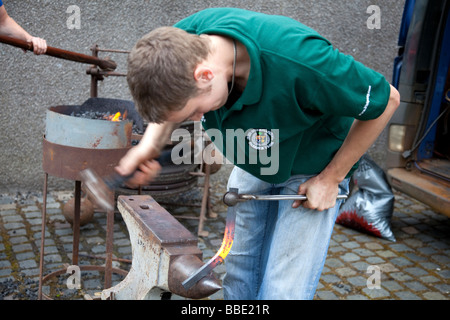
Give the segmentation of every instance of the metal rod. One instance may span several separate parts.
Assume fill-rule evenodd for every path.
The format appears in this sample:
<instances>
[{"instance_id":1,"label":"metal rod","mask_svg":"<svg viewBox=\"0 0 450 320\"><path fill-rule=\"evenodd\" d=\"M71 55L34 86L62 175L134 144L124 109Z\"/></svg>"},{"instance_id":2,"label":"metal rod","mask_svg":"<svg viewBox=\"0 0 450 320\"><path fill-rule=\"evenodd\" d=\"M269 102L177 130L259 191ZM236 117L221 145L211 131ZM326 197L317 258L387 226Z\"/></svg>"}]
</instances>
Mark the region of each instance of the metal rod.
<instances>
[{"instance_id":1,"label":"metal rod","mask_svg":"<svg viewBox=\"0 0 450 320\"><path fill-rule=\"evenodd\" d=\"M258 195L244 194L240 194L236 191L230 191L224 194L223 201L227 206L233 206L240 202L251 200L307 200L306 195L300 195L296 194L288 195ZM338 195L336 199L346 199L349 197L346 195ZM237 190L236 188L232 190Z\"/></svg>"},{"instance_id":2,"label":"metal rod","mask_svg":"<svg viewBox=\"0 0 450 320\"><path fill-rule=\"evenodd\" d=\"M38 300L42 300L42 296L43 276L44 254L45 238L46 216L47 191L48 174L46 173L45 172L44 183L43 204L41 218L42 219L41 224L41 239L40 256L39 279Z\"/></svg>"},{"instance_id":3,"label":"metal rod","mask_svg":"<svg viewBox=\"0 0 450 320\"><path fill-rule=\"evenodd\" d=\"M198 235L201 236L208 236L209 232L203 230L204 222L205 218L206 220L206 216L208 201L207 201L209 194L209 187L210 165L206 164L205 165L205 175L204 182L203 195L201 207L200 217L198 229Z\"/></svg>"},{"instance_id":4,"label":"metal rod","mask_svg":"<svg viewBox=\"0 0 450 320\"><path fill-rule=\"evenodd\" d=\"M80 234L80 222L81 200L81 182L79 181L75 181L75 195L74 206L73 229L73 248L72 259L73 265L78 265L79 240Z\"/></svg>"},{"instance_id":5,"label":"metal rod","mask_svg":"<svg viewBox=\"0 0 450 320\"><path fill-rule=\"evenodd\" d=\"M112 254L113 248L114 216L114 210L107 210L107 219L106 242L106 249L105 272L105 289L110 288L112 283ZM111 197L111 203L114 203L114 192L112 192Z\"/></svg>"},{"instance_id":6,"label":"metal rod","mask_svg":"<svg viewBox=\"0 0 450 320\"><path fill-rule=\"evenodd\" d=\"M110 49L105 49L97 48L96 51L100 52L104 52L121 53L125 53L127 54L131 52L127 50Z\"/></svg>"},{"instance_id":7,"label":"metal rod","mask_svg":"<svg viewBox=\"0 0 450 320\"><path fill-rule=\"evenodd\" d=\"M111 60L107 60L75 52L65 50L49 46L47 46L46 55L52 56L54 57L72 61L84 63L94 64L105 70L115 70L117 66L115 62ZM21 48L25 50L33 51L33 44L29 42L23 40L1 35L0 36L0 42Z\"/></svg>"},{"instance_id":8,"label":"metal rod","mask_svg":"<svg viewBox=\"0 0 450 320\"><path fill-rule=\"evenodd\" d=\"M98 80L99 80L97 75L91 74L90 89L90 96L94 98L98 96ZM91 49L93 58L97 58L98 56L98 52L96 49L99 47L95 44Z\"/></svg>"},{"instance_id":9,"label":"metal rod","mask_svg":"<svg viewBox=\"0 0 450 320\"><path fill-rule=\"evenodd\" d=\"M307 197L304 195L253 195L241 194L243 195L239 195L239 198L243 200L307 200ZM337 199L346 199L348 195L339 195L338 194Z\"/></svg>"},{"instance_id":10,"label":"metal rod","mask_svg":"<svg viewBox=\"0 0 450 320\"><path fill-rule=\"evenodd\" d=\"M80 257L83 257L93 259L106 260L106 257L94 255L84 254L79 254ZM112 261L115 261L120 262L127 263L131 264L133 260L120 258L114 258L113 256Z\"/></svg>"}]
</instances>

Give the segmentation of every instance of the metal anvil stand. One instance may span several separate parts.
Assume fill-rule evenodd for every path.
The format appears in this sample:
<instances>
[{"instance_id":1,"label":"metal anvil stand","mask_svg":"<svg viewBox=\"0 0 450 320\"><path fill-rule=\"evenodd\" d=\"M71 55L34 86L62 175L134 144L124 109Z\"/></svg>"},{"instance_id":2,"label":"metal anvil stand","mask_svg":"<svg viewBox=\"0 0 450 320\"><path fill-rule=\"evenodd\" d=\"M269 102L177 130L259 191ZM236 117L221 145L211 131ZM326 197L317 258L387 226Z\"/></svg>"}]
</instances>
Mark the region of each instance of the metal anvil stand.
<instances>
[{"instance_id":1,"label":"metal anvil stand","mask_svg":"<svg viewBox=\"0 0 450 320\"><path fill-rule=\"evenodd\" d=\"M41 234L40 263L40 271L38 299L52 299L42 293L42 287L45 282L52 278L67 273L67 268L60 269L47 275L44 278L43 273L45 246L45 239L48 174L58 177L71 180L75 180L75 196L73 226L73 242L72 265L78 265L81 201L81 181L77 174L87 165L97 169L104 175L108 174L108 170L111 170L125 154L129 148L104 150L98 149L86 149L60 145L49 142L44 137L43 142L43 168L45 173L44 182ZM105 288L111 287L112 276L112 272L125 276L128 273L124 270L112 268L113 233L114 221L114 210L106 211L107 217L106 240L106 257L105 266L86 265L80 266L80 270L90 271L94 270L105 271Z\"/></svg>"}]
</instances>

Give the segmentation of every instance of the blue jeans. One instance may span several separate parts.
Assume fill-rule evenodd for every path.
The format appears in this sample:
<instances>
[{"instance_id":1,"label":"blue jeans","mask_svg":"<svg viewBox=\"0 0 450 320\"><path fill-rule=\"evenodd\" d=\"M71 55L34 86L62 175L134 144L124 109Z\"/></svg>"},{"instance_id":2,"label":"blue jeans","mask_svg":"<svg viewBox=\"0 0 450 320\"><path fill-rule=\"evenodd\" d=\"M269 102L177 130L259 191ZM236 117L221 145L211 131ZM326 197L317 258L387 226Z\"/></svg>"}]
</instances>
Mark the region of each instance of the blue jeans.
<instances>
[{"instance_id":1,"label":"blue jeans","mask_svg":"<svg viewBox=\"0 0 450 320\"><path fill-rule=\"evenodd\" d=\"M328 210L322 212L306 209L301 206L295 210L291 206L293 201L258 201L254 200L239 203L227 210L236 210L236 222L234 242L225 262L227 272L223 281L224 298L232 300L274 300L278 299L291 300L309 300L313 299L325 261L333 228L342 200L338 200L336 206ZM254 194L297 194L299 185L312 176L296 175L284 183L272 184L262 181L239 168L235 167L232 172L228 184L228 188L239 188L239 193ZM348 178L341 183L339 194L348 194Z\"/></svg>"}]
</instances>

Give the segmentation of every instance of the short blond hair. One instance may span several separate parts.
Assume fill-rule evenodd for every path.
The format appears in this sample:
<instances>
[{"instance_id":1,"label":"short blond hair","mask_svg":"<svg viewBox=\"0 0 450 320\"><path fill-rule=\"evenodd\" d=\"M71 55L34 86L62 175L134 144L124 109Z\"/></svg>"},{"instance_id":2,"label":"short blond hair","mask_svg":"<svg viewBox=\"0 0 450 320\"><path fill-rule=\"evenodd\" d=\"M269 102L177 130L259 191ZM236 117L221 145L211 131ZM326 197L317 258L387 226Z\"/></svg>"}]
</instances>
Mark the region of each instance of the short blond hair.
<instances>
[{"instance_id":1,"label":"short blond hair","mask_svg":"<svg viewBox=\"0 0 450 320\"><path fill-rule=\"evenodd\" d=\"M136 44L128 56L128 65L127 80L133 99L140 114L148 121L158 123L164 122L168 112L181 110L190 98L197 96L199 93L194 76L194 70L199 63L207 58L209 51L208 40L175 27L160 27L143 36Z\"/></svg>"}]
</instances>

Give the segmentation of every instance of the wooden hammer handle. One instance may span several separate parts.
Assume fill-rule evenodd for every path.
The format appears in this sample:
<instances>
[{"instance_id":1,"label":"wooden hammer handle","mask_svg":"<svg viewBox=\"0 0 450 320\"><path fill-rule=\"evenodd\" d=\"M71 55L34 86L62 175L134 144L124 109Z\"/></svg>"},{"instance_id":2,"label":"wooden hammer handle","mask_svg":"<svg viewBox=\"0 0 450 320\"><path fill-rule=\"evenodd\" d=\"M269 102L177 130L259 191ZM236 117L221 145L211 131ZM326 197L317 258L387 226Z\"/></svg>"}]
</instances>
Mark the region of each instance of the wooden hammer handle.
<instances>
[{"instance_id":1,"label":"wooden hammer handle","mask_svg":"<svg viewBox=\"0 0 450 320\"><path fill-rule=\"evenodd\" d=\"M105 70L111 71L116 69L117 65L114 61L110 60L102 59L92 56L74 52L61 49L49 46L47 46L47 50L45 54L51 56L77 62L92 64L96 65L102 69ZM33 44L30 42L6 36L0 35L0 42L21 48L25 50L33 51Z\"/></svg>"}]
</instances>

